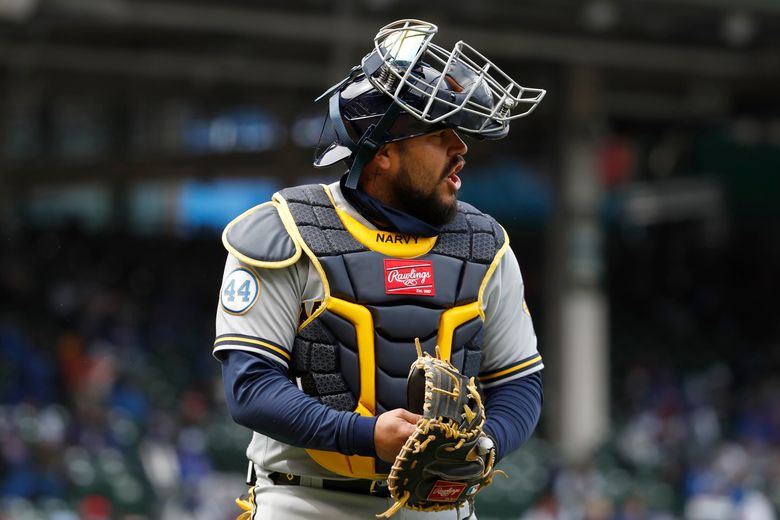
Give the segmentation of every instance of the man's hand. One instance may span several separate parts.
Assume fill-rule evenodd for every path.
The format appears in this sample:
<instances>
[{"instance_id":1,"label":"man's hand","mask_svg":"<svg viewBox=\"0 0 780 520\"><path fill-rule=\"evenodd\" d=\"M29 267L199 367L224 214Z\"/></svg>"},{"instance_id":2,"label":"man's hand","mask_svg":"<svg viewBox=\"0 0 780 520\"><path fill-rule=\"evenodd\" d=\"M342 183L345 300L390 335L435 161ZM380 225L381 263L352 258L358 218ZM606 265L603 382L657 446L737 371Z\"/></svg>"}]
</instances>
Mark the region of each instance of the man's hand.
<instances>
[{"instance_id":1,"label":"man's hand","mask_svg":"<svg viewBox=\"0 0 780 520\"><path fill-rule=\"evenodd\" d=\"M397 408L379 415L375 426L374 435L374 440L375 448L378 458L390 463L394 461L400 450L410 435L415 432L415 426L421 416L408 411L402 408Z\"/></svg>"}]
</instances>

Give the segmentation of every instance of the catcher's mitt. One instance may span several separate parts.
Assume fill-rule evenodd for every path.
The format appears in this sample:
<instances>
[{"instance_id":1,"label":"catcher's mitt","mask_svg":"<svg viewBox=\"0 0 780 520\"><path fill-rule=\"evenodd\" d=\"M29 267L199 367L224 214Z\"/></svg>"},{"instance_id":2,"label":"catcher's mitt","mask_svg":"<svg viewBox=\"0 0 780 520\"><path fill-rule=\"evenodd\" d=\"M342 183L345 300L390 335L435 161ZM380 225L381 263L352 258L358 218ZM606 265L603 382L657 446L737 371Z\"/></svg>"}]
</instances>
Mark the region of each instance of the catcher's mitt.
<instances>
[{"instance_id":1,"label":"catcher's mitt","mask_svg":"<svg viewBox=\"0 0 780 520\"><path fill-rule=\"evenodd\" d=\"M493 443L483 431L484 408L473 378L464 377L450 362L440 359L437 346L437 357L422 353L419 340L415 340L419 358L412 364L408 378L407 394L409 410L422 415L416 426L416 431L409 437L395 460L388 478L388 487L395 504L377 518L389 518L402 507L420 511L439 511L459 508L468 501L470 507L469 516L473 513L473 499L477 492L491 483L494 475L502 471L493 469L495 458Z\"/></svg>"}]
</instances>

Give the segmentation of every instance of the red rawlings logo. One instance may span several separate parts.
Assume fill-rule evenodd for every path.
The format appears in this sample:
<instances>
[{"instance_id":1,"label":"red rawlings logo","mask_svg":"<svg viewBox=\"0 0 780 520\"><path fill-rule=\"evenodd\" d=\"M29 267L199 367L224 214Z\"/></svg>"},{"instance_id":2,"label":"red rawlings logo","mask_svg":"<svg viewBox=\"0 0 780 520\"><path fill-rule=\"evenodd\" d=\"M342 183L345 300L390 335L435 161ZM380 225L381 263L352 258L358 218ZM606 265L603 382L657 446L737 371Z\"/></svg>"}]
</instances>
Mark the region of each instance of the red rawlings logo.
<instances>
[{"instance_id":1,"label":"red rawlings logo","mask_svg":"<svg viewBox=\"0 0 780 520\"><path fill-rule=\"evenodd\" d=\"M397 260L385 259L384 262L386 293L395 295L402 294L407 294L427 296L435 296L435 291L432 261L418 260Z\"/></svg>"},{"instance_id":2,"label":"red rawlings logo","mask_svg":"<svg viewBox=\"0 0 780 520\"><path fill-rule=\"evenodd\" d=\"M431 490L427 498L429 501L448 502L454 502L459 498L466 486L466 483L450 482L451 481L438 480Z\"/></svg>"}]
</instances>

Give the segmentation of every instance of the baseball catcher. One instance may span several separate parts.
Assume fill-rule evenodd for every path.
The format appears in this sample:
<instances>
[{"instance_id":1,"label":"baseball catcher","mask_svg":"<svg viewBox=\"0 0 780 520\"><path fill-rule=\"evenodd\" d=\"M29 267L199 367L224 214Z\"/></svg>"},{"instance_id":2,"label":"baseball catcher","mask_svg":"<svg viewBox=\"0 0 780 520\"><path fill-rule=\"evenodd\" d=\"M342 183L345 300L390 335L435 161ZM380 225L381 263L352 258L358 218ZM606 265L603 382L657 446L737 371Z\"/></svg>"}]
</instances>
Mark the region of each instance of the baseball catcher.
<instances>
[{"instance_id":1,"label":"baseball catcher","mask_svg":"<svg viewBox=\"0 0 780 520\"><path fill-rule=\"evenodd\" d=\"M213 355L220 361L227 405L234 420L254 432L247 451L248 499L240 502L244 518L286 520L364 520L375 515L387 518L402 509L405 520L455 520L473 513L473 496L492 481L497 462L526 442L536 426L542 406L542 362L529 309L524 302L524 281L506 231L492 216L458 199L466 168L467 138L495 140L508 136L510 122L531 114L546 92L519 84L481 53L461 40L449 49L434 43L439 27L421 20L399 20L380 29L365 57L321 96L327 112L313 164L316 168L342 164L342 175L329 183L281 188L271 199L237 216L225 229L222 239L228 253L219 295Z\"/></svg>"}]
</instances>

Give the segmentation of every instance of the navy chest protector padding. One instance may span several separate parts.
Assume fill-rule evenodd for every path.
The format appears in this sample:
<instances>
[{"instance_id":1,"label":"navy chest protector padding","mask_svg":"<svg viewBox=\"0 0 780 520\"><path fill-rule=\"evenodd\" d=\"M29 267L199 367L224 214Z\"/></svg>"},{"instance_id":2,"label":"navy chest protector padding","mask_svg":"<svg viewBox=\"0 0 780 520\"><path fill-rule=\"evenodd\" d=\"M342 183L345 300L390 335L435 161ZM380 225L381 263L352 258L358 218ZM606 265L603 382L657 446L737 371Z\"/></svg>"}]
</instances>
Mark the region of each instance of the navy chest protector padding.
<instances>
[{"instance_id":1,"label":"navy chest protector padding","mask_svg":"<svg viewBox=\"0 0 780 520\"><path fill-rule=\"evenodd\" d=\"M280 194L285 200L302 238L322 266L332 297L368 309L373 333L369 345L361 345L354 320L326 309L300 331L294 342L292 368L304 391L336 409L354 411L365 385L373 385L376 409L371 411L377 415L387 410L406 406L406 380L410 366L417 357L413 338L419 338L425 351L434 354L436 344L451 343L451 361L464 374L475 377L479 371L482 322L478 316L458 324L447 338L441 338L439 328L444 312L477 302L481 285L489 267L505 240L504 232L493 219L465 203L460 203L457 217L442 231L430 252L414 259L432 262L436 294L432 296L386 294L384 260L392 258L371 250L356 240L344 226L322 185L311 185L282 190ZM370 375L374 381L361 381L361 351L372 348L375 366Z\"/></svg>"}]
</instances>

